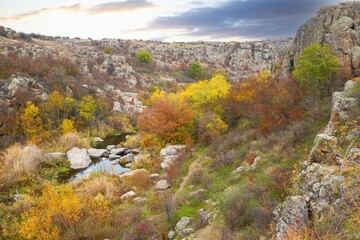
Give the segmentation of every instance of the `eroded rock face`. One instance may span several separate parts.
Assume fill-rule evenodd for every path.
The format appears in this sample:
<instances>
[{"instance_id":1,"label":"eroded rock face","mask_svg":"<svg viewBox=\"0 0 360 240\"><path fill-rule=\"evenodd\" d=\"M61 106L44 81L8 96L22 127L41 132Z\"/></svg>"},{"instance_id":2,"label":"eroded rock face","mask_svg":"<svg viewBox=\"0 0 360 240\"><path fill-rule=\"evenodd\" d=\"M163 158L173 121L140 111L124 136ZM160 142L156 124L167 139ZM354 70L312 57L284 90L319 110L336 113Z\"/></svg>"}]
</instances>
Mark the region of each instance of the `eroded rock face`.
<instances>
[{"instance_id":1,"label":"eroded rock face","mask_svg":"<svg viewBox=\"0 0 360 240\"><path fill-rule=\"evenodd\" d=\"M329 136L325 134L318 134L315 139L314 142L314 146L310 154L310 161L316 163L330 163L328 164L336 163L337 142L337 138L335 137Z\"/></svg>"},{"instance_id":2,"label":"eroded rock face","mask_svg":"<svg viewBox=\"0 0 360 240\"><path fill-rule=\"evenodd\" d=\"M86 168L91 164L91 160L86 149L82 149L75 147L73 148L67 152L67 158L70 162L70 167L73 169L79 169Z\"/></svg>"},{"instance_id":3,"label":"eroded rock face","mask_svg":"<svg viewBox=\"0 0 360 240\"><path fill-rule=\"evenodd\" d=\"M284 203L276 209L274 213L276 217L277 222L276 231L276 239L282 239L286 237L286 234L288 234L292 231L296 232L297 231L304 228L308 225L308 207L307 203L302 196L293 196L286 199Z\"/></svg>"}]
</instances>

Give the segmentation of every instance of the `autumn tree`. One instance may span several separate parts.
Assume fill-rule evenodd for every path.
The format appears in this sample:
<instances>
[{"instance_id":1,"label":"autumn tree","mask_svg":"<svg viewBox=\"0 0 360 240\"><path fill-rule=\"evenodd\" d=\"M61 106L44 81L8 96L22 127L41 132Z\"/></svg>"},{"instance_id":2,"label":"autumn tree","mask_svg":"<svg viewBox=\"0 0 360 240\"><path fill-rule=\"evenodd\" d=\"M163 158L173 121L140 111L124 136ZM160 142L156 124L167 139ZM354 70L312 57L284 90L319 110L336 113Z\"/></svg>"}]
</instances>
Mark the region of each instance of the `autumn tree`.
<instances>
[{"instance_id":1,"label":"autumn tree","mask_svg":"<svg viewBox=\"0 0 360 240\"><path fill-rule=\"evenodd\" d=\"M325 86L331 78L332 74L338 71L339 67L339 61L334 52L330 49L329 45L322 45L315 43L303 49L303 54L300 56L293 75L297 81L313 94L316 93L318 94L324 91Z\"/></svg>"},{"instance_id":2,"label":"autumn tree","mask_svg":"<svg viewBox=\"0 0 360 240\"><path fill-rule=\"evenodd\" d=\"M83 97L79 107L79 115L84 122L85 124L93 122L95 119L96 106L96 102L91 95L89 95Z\"/></svg>"},{"instance_id":3,"label":"autumn tree","mask_svg":"<svg viewBox=\"0 0 360 240\"><path fill-rule=\"evenodd\" d=\"M147 147L155 146L157 148L163 147L166 143L170 143L174 144L179 143L184 143L191 140L191 136L194 126L194 118L195 114L193 110L191 110L185 101L177 101L167 98L156 100L153 106L141 112L139 117L137 126L142 136L143 145Z\"/></svg>"},{"instance_id":4,"label":"autumn tree","mask_svg":"<svg viewBox=\"0 0 360 240\"><path fill-rule=\"evenodd\" d=\"M50 94L49 95L47 104L47 108L48 114L56 127L60 126L60 122L65 105L64 102L64 97L57 91L55 91Z\"/></svg>"},{"instance_id":5,"label":"autumn tree","mask_svg":"<svg viewBox=\"0 0 360 240\"><path fill-rule=\"evenodd\" d=\"M43 129L43 123L40 114L40 109L31 102L27 102L26 107L22 112L18 118L17 123L20 132L24 134L28 139L34 139L42 133Z\"/></svg>"},{"instance_id":6,"label":"autumn tree","mask_svg":"<svg viewBox=\"0 0 360 240\"><path fill-rule=\"evenodd\" d=\"M188 102L192 108L197 108L204 104L209 103L213 103L225 97L228 93L231 86L223 75L218 74L213 77L209 80L205 80L197 82L198 83L193 83L187 86L187 88L179 93L180 97Z\"/></svg>"}]
</instances>

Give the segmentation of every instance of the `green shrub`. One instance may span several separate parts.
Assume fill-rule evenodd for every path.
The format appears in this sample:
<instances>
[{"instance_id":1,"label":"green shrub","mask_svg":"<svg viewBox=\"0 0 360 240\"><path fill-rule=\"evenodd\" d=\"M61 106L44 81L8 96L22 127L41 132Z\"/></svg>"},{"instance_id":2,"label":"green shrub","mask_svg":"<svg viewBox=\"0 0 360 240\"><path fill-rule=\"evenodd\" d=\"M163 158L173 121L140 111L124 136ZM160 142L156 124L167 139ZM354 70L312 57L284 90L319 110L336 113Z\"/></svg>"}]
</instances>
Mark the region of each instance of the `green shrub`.
<instances>
[{"instance_id":1,"label":"green shrub","mask_svg":"<svg viewBox=\"0 0 360 240\"><path fill-rule=\"evenodd\" d=\"M138 52L135 57L140 61L144 63L150 63L153 59L153 57L150 52L149 52L142 50Z\"/></svg>"}]
</instances>

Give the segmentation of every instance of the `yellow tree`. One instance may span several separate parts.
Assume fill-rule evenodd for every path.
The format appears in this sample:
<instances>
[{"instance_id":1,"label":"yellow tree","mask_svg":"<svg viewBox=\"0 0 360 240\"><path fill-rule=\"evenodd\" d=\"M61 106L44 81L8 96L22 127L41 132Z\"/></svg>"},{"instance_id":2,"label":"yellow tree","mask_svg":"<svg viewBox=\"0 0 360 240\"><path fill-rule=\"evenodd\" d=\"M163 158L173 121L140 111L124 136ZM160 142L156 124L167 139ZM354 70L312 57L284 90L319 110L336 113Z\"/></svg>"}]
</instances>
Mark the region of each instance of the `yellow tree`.
<instances>
[{"instance_id":1,"label":"yellow tree","mask_svg":"<svg viewBox=\"0 0 360 240\"><path fill-rule=\"evenodd\" d=\"M79 115L85 123L90 123L94 121L95 120L96 104L96 103L92 96L88 95L88 96L83 97L79 107Z\"/></svg>"},{"instance_id":2,"label":"yellow tree","mask_svg":"<svg viewBox=\"0 0 360 240\"><path fill-rule=\"evenodd\" d=\"M27 102L27 106L23 111L23 112L19 117L17 123L19 129L26 137L30 139L34 139L42 133L43 129L42 118L41 120L40 113L40 109L31 102Z\"/></svg>"},{"instance_id":3,"label":"yellow tree","mask_svg":"<svg viewBox=\"0 0 360 240\"><path fill-rule=\"evenodd\" d=\"M61 117L61 114L64 110L65 105L64 102L64 97L57 91L55 91L50 94L49 94L47 106L48 113L51 119L55 124L55 126L59 126Z\"/></svg>"}]
</instances>

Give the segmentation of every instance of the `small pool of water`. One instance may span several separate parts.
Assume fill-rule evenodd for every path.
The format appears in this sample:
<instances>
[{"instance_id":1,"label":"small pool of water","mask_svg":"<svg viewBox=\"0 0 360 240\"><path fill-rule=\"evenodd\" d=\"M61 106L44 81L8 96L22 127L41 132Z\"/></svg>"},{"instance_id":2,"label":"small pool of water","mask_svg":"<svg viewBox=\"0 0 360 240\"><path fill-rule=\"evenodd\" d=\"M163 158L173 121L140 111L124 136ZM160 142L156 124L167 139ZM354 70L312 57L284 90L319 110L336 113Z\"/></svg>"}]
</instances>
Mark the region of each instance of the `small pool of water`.
<instances>
[{"instance_id":1,"label":"small pool of water","mask_svg":"<svg viewBox=\"0 0 360 240\"><path fill-rule=\"evenodd\" d=\"M109 145L117 145L122 142L126 140L126 136L129 135L133 134L131 133L122 133L124 134L116 135L110 135L104 138L102 142L98 142L95 147L95 148L100 149L104 149Z\"/></svg>"},{"instance_id":2,"label":"small pool of water","mask_svg":"<svg viewBox=\"0 0 360 240\"><path fill-rule=\"evenodd\" d=\"M104 159L92 159L92 163L85 169L72 170L70 173L69 180L73 180L80 179L84 178L85 179L89 177L92 173L97 172L102 172L111 174L116 175L118 175L122 173L130 171L130 169L118 163L113 165L114 161L110 161L109 159L102 158Z\"/></svg>"}]
</instances>

